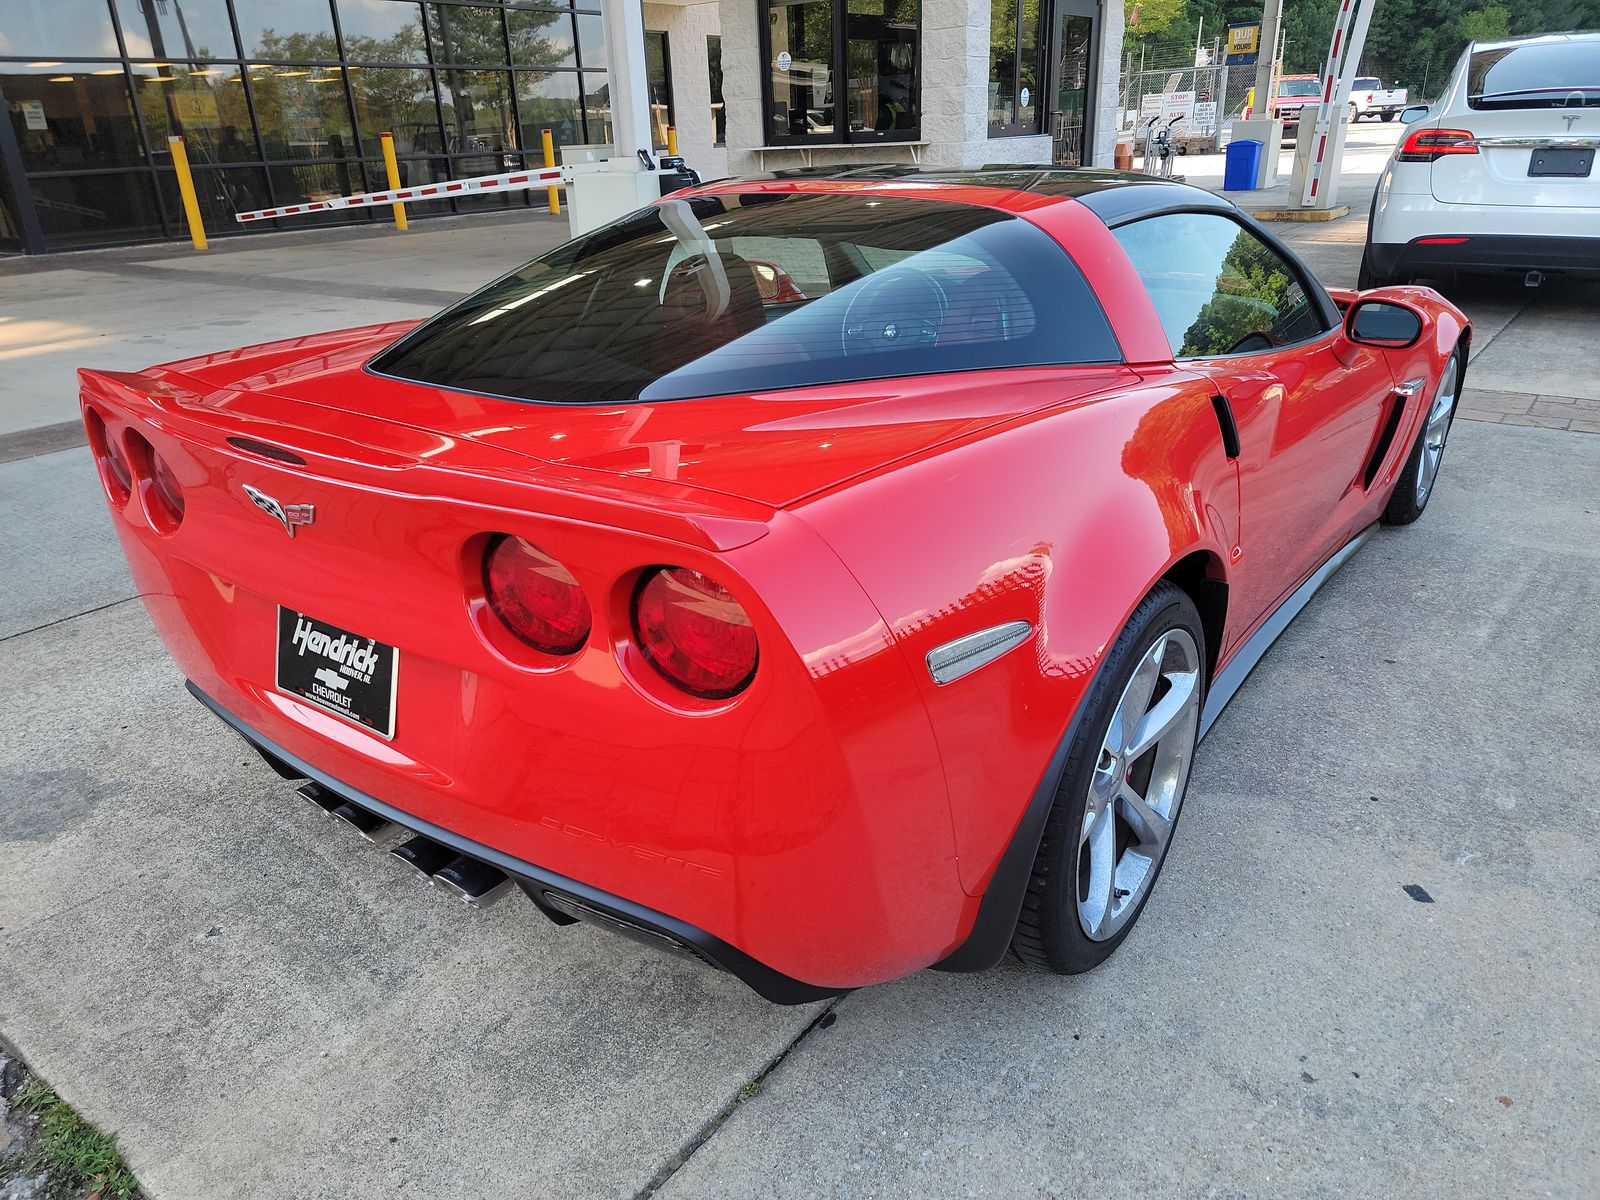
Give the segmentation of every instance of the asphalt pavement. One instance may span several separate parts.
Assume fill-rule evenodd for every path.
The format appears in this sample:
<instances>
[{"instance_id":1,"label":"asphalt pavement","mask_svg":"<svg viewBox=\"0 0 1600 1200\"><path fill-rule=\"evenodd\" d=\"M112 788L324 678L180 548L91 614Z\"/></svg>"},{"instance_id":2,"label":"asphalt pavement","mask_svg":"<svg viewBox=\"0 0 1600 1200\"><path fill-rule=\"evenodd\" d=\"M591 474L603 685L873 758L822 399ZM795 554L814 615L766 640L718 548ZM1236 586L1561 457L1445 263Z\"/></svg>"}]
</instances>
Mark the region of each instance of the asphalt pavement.
<instances>
[{"instance_id":1,"label":"asphalt pavement","mask_svg":"<svg viewBox=\"0 0 1600 1200\"><path fill-rule=\"evenodd\" d=\"M1553 1196L1600 1196L1600 967L1600 722L1587 698L1600 671L1600 435L1484 419L1457 422L1433 504L1417 526L1381 533L1336 576L1263 662L1202 746L1170 860L1140 928L1104 968L1070 980L1011 964L981 976L922 975L804 1008L772 1008L730 979L580 926L559 930L519 901L474 915L315 812L185 694L133 592L81 447L20 456L23 434L74 419L72 366L135 366L184 353L426 311L560 238L558 225L534 214L346 234L250 240L199 257L165 246L0 266L0 436L1 555L9 585L0 614L0 1032L83 1114L114 1134L152 1198L458 1196ZM1478 325L1469 385L1495 395L1599 400L1600 352L1592 337L1600 290L1482 288L1458 293ZM1284 227L1330 283L1354 283L1360 215L1325 227Z\"/></svg>"}]
</instances>

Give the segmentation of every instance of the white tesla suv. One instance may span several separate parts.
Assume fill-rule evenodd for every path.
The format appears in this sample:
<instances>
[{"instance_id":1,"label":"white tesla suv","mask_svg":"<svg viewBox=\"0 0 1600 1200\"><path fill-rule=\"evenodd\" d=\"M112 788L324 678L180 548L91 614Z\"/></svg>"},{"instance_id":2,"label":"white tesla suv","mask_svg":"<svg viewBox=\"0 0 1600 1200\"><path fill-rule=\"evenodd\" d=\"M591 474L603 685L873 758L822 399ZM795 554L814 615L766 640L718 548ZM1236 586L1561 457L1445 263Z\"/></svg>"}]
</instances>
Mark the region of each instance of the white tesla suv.
<instances>
[{"instance_id":1,"label":"white tesla suv","mask_svg":"<svg viewBox=\"0 0 1600 1200\"><path fill-rule=\"evenodd\" d=\"M1600 275L1600 175L1595 162L1600 145L1600 32L1554 34L1467 46L1441 98L1430 107L1408 109L1403 115L1410 126L1378 182L1358 286L1364 288L1407 282L1419 276L1452 278L1462 271L1513 271L1535 286L1548 273Z\"/></svg>"}]
</instances>

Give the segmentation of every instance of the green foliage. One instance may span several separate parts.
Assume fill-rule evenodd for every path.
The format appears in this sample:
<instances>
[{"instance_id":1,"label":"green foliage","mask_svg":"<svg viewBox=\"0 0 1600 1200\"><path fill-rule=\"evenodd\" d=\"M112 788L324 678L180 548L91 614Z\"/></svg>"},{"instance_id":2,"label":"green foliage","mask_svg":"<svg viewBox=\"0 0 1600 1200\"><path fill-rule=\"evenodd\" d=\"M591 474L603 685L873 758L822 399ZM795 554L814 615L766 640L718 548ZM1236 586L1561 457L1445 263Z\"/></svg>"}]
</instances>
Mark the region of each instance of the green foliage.
<instances>
[{"instance_id":1,"label":"green foliage","mask_svg":"<svg viewBox=\"0 0 1600 1200\"><path fill-rule=\"evenodd\" d=\"M28 1172L46 1171L59 1183L72 1188L95 1188L103 1197L127 1200L137 1194L137 1181L124 1164L112 1138L96 1130L81 1118L46 1085L36 1078L28 1078L18 1090L13 1102L18 1111L39 1118L37 1135L26 1154L23 1169Z\"/></svg>"},{"instance_id":2,"label":"green foliage","mask_svg":"<svg viewBox=\"0 0 1600 1200\"><path fill-rule=\"evenodd\" d=\"M1139 36L1157 33L1167 29L1185 11L1187 0L1125 0L1125 29L1128 35ZM1191 24L1191 42L1193 29Z\"/></svg>"},{"instance_id":3,"label":"green foliage","mask_svg":"<svg viewBox=\"0 0 1600 1200\"><path fill-rule=\"evenodd\" d=\"M1362 73L1381 76L1386 86L1409 88L1413 99L1432 99L1439 94L1468 41L1576 29L1600 29L1600 0L1474 0L1471 8L1460 0L1376 0L1361 67ZM1261 19L1262 0L1187 0L1186 4L1157 0L1154 4L1176 10L1165 24L1146 22L1143 10L1155 8L1148 4L1128 5L1142 9L1138 26L1129 25L1126 44L1137 62L1141 45L1154 52L1194 47L1197 29L1203 20L1202 44L1209 44L1229 22ZM1319 72L1324 66L1339 0L1284 0L1285 70L1291 73Z\"/></svg>"}]
</instances>

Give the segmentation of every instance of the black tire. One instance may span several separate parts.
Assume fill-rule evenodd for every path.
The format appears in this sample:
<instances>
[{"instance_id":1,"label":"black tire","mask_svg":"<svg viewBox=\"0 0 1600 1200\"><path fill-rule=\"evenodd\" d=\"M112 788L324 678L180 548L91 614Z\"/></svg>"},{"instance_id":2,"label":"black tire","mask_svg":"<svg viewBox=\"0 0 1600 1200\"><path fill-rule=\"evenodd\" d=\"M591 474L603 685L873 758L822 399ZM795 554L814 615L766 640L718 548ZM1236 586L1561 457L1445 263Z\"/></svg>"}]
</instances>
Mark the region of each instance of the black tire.
<instances>
[{"instance_id":1,"label":"black tire","mask_svg":"<svg viewBox=\"0 0 1600 1200\"><path fill-rule=\"evenodd\" d=\"M1350 102L1347 106L1349 117L1349 124L1353 125L1359 122L1361 114L1358 108L1354 102Z\"/></svg>"},{"instance_id":2,"label":"black tire","mask_svg":"<svg viewBox=\"0 0 1600 1200\"><path fill-rule=\"evenodd\" d=\"M1441 384L1448 378L1452 379L1453 396L1449 413L1444 419L1444 427L1427 488L1420 487L1430 423L1426 414L1421 428L1399 475L1393 492L1380 518L1384 524L1396 526L1413 523L1422 515L1431 499L1445 448L1458 403L1465 366L1462 350L1459 346L1449 359L1439 381L1430 390L1427 402L1430 412L1438 399Z\"/></svg>"},{"instance_id":3,"label":"black tire","mask_svg":"<svg viewBox=\"0 0 1600 1200\"><path fill-rule=\"evenodd\" d=\"M1170 810L1171 829L1135 904L1116 933L1100 941L1086 934L1079 917L1080 853L1092 777L1100 763L1113 715L1135 670L1160 637L1174 629L1187 632L1198 652L1197 711L1203 710L1207 662L1202 619L1186 592L1164 580L1142 601L1107 654L1087 696L1041 841L1012 940L1012 952L1024 962L1062 975L1087 972L1114 952L1135 926L1155 886L1172 841L1187 785L1187 765Z\"/></svg>"},{"instance_id":4,"label":"black tire","mask_svg":"<svg viewBox=\"0 0 1600 1200\"><path fill-rule=\"evenodd\" d=\"M1390 273L1380 272L1372 266L1370 252L1364 251L1358 274L1357 291L1364 291L1376 288L1412 283L1412 277L1409 272L1403 273Z\"/></svg>"},{"instance_id":5,"label":"black tire","mask_svg":"<svg viewBox=\"0 0 1600 1200\"><path fill-rule=\"evenodd\" d=\"M1396 115L1394 112L1384 112L1380 114L1382 122L1391 122L1395 119Z\"/></svg>"}]
</instances>

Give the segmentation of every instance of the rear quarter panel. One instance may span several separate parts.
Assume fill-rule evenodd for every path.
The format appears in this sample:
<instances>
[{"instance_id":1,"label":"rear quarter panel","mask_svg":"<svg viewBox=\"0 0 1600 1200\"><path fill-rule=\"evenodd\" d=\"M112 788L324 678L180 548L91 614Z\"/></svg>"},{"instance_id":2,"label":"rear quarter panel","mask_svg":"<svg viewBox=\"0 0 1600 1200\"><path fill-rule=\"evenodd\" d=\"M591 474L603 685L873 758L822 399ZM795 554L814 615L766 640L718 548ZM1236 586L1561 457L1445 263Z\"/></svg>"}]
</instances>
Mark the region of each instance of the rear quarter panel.
<instances>
[{"instance_id":1,"label":"rear quarter panel","mask_svg":"<svg viewBox=\"0 0 1600 1200\"><path fill-rule=\"evenodd\" d=\"M878 607L899 645L931 716L949 793L963 888L981 894L1105 652L1139 602L1174 562L1197 550L1207 554L1220 573L1237 530L1237 476L1223 449L1207 383L1167 367L1104 397L1040 414L865 482L814 499L795 510L832 545ZM926 654L947 641L1011 620L1029 621L1035 632L1029 641L983 668L941 687L928 676ZM973 379L974 386L1003 386L1003 378Z\"/></svg>"}]
</instances>

